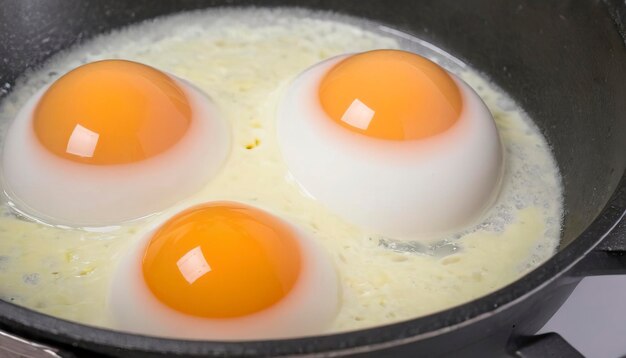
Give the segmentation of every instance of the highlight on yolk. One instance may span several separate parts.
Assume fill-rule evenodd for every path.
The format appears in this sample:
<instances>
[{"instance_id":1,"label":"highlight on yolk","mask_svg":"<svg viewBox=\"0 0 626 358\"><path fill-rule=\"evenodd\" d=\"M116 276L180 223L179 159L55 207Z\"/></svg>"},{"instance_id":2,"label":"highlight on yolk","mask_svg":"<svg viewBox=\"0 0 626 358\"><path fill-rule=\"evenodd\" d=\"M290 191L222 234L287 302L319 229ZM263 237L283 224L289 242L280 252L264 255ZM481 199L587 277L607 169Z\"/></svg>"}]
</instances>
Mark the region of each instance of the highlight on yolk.
<instances>
[{"instance_id":1,"label":"highlight on yolk","mask_svg":"<svg viewBox=\"0 0 626 358\"><path fill-rule=\"evenodd\" d=\"M184 92L174 80L162 72L143 64L122 60L105 60L87 64L72 70L53 83L41 98L34 111L34 131L41 144L51 152L61 157L78 162L99 165L132 163L152 157L170 148L181 139L189 127L192 119L192 109Z\"/></svg>"},{"instance_id":2,"label":"highlight on yolk","mask_svg":"<svg viewBox=\"0 0 626 358\"><path fill-rule=\"evenodd\" d=\"M159 300L175 310L199 317L216 318L238 317L263 310L278 302L290 292L299 277L301 266L301 256L298 242L292 229L280 220L265 212L243 204L228 202L215 202L191 208L173 217L156 232L148 244L142 263L144 278L149 288Z\"/></svg>"},{"instance_id":3,"label":"highlight on yolk","mask_svg":"<svg viewBox=\"0 0 626 358\"><path fill-rule=\"evenodd\" d=\"M337 64L324 76L319 87L319 97L322 108L332 120L353 131L372 137L390 140L409 140L429 137L445 131L458 120L462 107L462 98L459 88L449 74L438 65L416 54L398 50L375 50L350 56Z\"/></svg>"}]
</instances>

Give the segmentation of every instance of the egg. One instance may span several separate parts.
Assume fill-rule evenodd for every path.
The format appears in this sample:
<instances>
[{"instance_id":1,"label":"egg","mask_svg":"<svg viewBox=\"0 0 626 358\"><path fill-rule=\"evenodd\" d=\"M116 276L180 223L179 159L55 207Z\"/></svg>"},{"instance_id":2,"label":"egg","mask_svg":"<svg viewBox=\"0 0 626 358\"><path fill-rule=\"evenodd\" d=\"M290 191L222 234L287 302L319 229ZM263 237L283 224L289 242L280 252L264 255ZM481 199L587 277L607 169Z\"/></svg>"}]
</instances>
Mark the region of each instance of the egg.
<instances>
[{"instance_id":1,"label":"egg","mask_svg":"<svg viewBox=\"0 0 626 358\"><path fill-rule=\"evenodd\" d=\"M199 339L219 339L272 338L313 334L326 328L336 315L339 301L339 282L332 263L323 251L303 230L263 210L238 202L208 202L185 210L170 218L155 230L147 234L122 262L114 275L109 306L117 329L145 334Z\"/></svg>"},{"instance_id":2,"label":"egg","mask_svg":"<svg viewBox=\"0 0 626 358\"><path fill-rule=\"evenodd\" d=\"M468 225L488 209L497 195L503 171L503 152L498 132L490 112L478 95L468 85L433 62L416 54L399 50L375 50L356 54L338 56L315 65L302 73L288 87L277 116L278 139L282 154L291 174L304 191L334 212L354 224L396 238L416 238L459 229Z\"/></svg>"},{"instance_id":3,"label":"egg","mask_svg":"<svg viewBox=\"0 0 626 358\"><path fill-rule=\"evenodd\" d=\"M216 109L229 130L230 151L219 169L199 190L152 216L106 228L85 228L42 225L18 215L4 202L0 202L0 299L46 314L86 325L161 337L198 338L199 332L182 331L187 324L207 330L205 339L245 339L236 332L225 338L215 325L237 331L236 322L248 322L256 328L265 316L268 329L244 332L249 339L344 332L392 323L430 314L476 299L520 278L557 251L563 210L562 188L558 168L546 140L530 118L508 94L481 74L433 45L381 25L338 14L291 8L212 8L143 22L93 38L58 54L17 81L0 103L0 134L5 134L11 121L38 90L85 63L118 57L149 65L182 83L202 90L204 103ZM384 235L355 224L329 210L325 203L306 194L290 174L276 128L276 112L293 79L315 64L342 54L359 53L377 49L401 49L428 57L473 87L491 110L506 154L500 191L483 218L433 244L422 241L393 241ZM153 293L143 275L143 256L154 234L170 220L193 206L228 202L243 204L269 214L298 234L302 258L310 245L321 249L337 279L339 302L333 315L316 314L329 322L314 322L306 329L288 327L282 317L278 322L284 328L272 325L279 312L285 312L291 297L296 297L299 278L289 293L264 310L221 318L199 318L172 308ZM313 293L317 300L326 300L326 286ZM185 258L196 263L197 250ZM328 119L349 133L353 129ZM168 185L159 195L178 187ZM202 251L205 261L213 268L210 258ZM131 316L139 321L124 321Z\"/></svg>"},{"instance_id":4,"label":"egg","mask_svg":"<svg viewBox=\"0 0 626 358\"><path fill-rule=\"evenodd\" d=\"M41 89L22 107L7 132L2 155L2 170L5 193L14 209L28 217L50 224L76 227L118 225L122 222L147 216L164 209L197 191L216 173L226 158L230 149L230 131L209 98L191 84L146 65L125 60L104 60L86 64L70 71L52 84Z\"/></svg>"}]
</instances>

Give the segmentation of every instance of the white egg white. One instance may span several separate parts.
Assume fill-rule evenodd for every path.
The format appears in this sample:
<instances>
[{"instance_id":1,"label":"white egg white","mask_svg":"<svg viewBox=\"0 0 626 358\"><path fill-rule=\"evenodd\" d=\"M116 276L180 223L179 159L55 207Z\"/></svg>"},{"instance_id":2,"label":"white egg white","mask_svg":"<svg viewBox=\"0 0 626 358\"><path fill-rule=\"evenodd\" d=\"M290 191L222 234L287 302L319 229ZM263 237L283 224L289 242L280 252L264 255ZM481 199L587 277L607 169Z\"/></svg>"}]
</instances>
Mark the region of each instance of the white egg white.
<instances>
[{"instance_id":1,"label":"white egg white","mask_svg":"<svg viewBox=\"0 0 626 358\"><path fill-rule=\"evenodd\" d=\"M489 110L475 92L460 79L451 75L462 93L463 109L458 121L445 132L422 140L392 141L372 138L347 130L330 119L320 106L318 91L320 82L329 69L350 55L343 55L321 62L301 73L287 89L279 109L277 120L278 139L284 159L291 173L304 190L331 210L352 223L387 236L414 240L420 237L431 239L433 234L448 233L469 225L491 205L499 190L503 167L503 155L499 135Z\"/></svg>"},{"instance_id":2,"label":"white egg white","mask_svg":"<svg viewBox=\"0 0 626 358\"><path fill-rule=\"evenodd\" d=\"M93 165L70 161L50 153L39 141L33 129L32 118L36 105L49 86L41 89L24 104L6 133L2 155L2 177L5 194L15 210L32 219L49 224L76 227L92 227L118 225L126 221L147 216L163 210L196 192L220 169L230 150L230 129L211 100L198 89L186 81L173 78L181 86L190 102L193 116L190 127L178 143L162 153L142 161L116 165Z\"/></svg>"},{"instance_id":3,"label":"white egg white","mask_svg":"<svg viewBox=\"0 0 626 358\"><path fill-rule=\"evenodd\" d=\"M253 314L233 318L213 319L197 317L176 311L159 301L152 293L145 282L141 265L145 249L155 230L142 234L142 238L131 248L120 262L112 279L108 303L111 326L123 331L161 336L194 339L217 339L226 340L249 339L265 339L311 335L326 330L337 314L340 298L340 287L334 265L322 248L303 230L289 223L293 228L301 250L301 272L295 285L285 297L271 307Z\"/></svg>"}]
</instances>

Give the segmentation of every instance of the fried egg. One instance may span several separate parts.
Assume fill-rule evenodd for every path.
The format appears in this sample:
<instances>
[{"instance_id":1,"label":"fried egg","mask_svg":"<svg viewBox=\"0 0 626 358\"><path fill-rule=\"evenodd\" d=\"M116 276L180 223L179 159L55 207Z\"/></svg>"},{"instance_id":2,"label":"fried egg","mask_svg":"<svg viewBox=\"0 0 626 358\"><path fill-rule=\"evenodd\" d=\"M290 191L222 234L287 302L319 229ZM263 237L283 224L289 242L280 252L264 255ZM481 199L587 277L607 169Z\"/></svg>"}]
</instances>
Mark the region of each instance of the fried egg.
<instances>
[{"instance_id":1,"label":"fried egg","mask_svg":"<svg viewBox=\"0 0 626 358\"><path fill-rule=\"evenodd\" d=\"M200 189L218 170L228 154L230 141L229 130L209 98L192 85L149 66L134 62L119 60L104 60L86 64L70 71L50 85L42 88L21 108L6 135L1 162L5 192L15 210L29 217L46 223L73 227L118 225L122 222L147 216L163 210Z\"/></svg>"},{"instance_id":2,"label":"fried egg","mask_svg":"<svg viewBox=\"0 0 626 358\"><path fill-rule=\"evenodd\" d=\"M296 335L324 334L375 326L426 315L475 299L513 282L551 256L558 246L562 209L560 176L546 140L522 109L486 77L436 47L411 36L377 24L335 14L289 9L211 9L154 20L95 38L58 55L39 69L26 74L0 103L0 123L10 123L28 100L39 90L81 65L105 59L125 59L150 66L183 83L192 84L206 95L231 132L228 153L219 170L194 193L144 219L122 223L107 230L53 227L26 220L4 204L0 208L0 298L54 316L91 325L152 335L182 337L164 328L142 327L140 322L121 321L114 312L142 302L167 315L153 320L178 322L181 316L195 320L189 313L180 313L152 293L143 277L142 254L158 229L188 209L211 203L237 203L268 214L295 232L304 258L310 243L332 264L338 284L337 311ZM473 88L491 112L502 144L504 160L500 191L478 220L429 242L418 235L408 235L400 239L360 226L306 193L289 166L277 130L277 116L292 84L309 69L332 58L379 49L397 49L417 54L434 62ZM287 300L289 293L267 308L220 320L231 321L267 315ZM365 139L364 135L329 118L328 124ZM132 292L125 300L112 299L127 285ZM212 331L216 339L244 339L233 336L228 337ZM324 287L314 297L323 300L328 289ZM253 322L245 338L256 335ZM122 274L126 268L133 273L126 281ZM272 336L293 336L275 331ZM177 263L182 256L169 258ZM296 293L297 282L289 292ZM186 337L199 337L191 332Z\"/></svg>"},{"instance_id":3,"label":"fried egg","mask_svg":"<svg viewBox=\"0 0 626 358\"><path fill-rule=\"evenodd\" d=\"M340 56L322 62L303 72L289 87L280 107L277 120L279 144L290 172L306 192L349 221L364 228L397 238L428 237L434 233L447 232L467 226L488 208L498 191L502 170L502 150L498 133L491 114L478 95L465 83L436 64L416 54L398 50L377 50L357 54Z\"/></svg>"},{"instance_id":4,"label":"fried egg","mask_svg":"<svg viewBox=\"0 0 626 358\"><path fill-rule=\"evenodd\" d=\"M119 330L183 338L236 339L299 336L323 331L333 320L338 308L339 298L338 281L331 262L324 251L300 229L260 209L240 203L228 202L211 202L195 206L175 215L145 237L120 265L114 277L109 307Z\"/></svg>"}]
</instances>

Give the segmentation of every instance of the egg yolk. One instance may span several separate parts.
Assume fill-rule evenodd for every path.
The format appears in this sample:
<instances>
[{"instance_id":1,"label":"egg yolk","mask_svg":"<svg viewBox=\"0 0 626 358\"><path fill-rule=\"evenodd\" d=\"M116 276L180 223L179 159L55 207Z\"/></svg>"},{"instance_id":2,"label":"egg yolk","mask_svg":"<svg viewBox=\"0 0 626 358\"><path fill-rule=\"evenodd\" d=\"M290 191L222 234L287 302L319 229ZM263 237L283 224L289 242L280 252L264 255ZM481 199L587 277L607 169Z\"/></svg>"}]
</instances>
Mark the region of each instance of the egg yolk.
<instances>
[{"instance_id":1,"label":"egg yolk","mask_svg":"<svg viewBox=\"0 0 626 358\"><path fill-rule=\"evenodd\" d=\"M319 97L322 108L332 120L351 130L371 137L390 140L409 140L425 138L444 132L458 120L462 107L462 98L459 88L449 74L438 65L416 54L398 50L376 50L351 56L343 60L330 69L322 79L319 88Z\"/></svg>"},{"instance_id":2,"label":"egg yolk","mask_svg":"<svg viewBox=\"0 0 626 358\"><path fill-rule=\"evenodd\" d=\"M217 202L194 207L174 216L157 231L148 244L142 263L144 279L150 289L159 300L175 310L199 317L216 318L238 317L263 310L278 302L290 292L299 277L301 262L300 248L294 233L285 223L265 212L242 204L226 202Z\"/></svg>"},{"instance_id":3,"label":"egg yolk","mask_svg":"<svg viewBox=\"0 0 626 358\"><path fill-rule=\"evenodd\" d=\"M189 127L192 119L192 109L184 92L174 80L164 73L146 65L124 60L105 60L87 64L72 70L53 83L43 95L35 109L33 117L34 131L41 144L51 152L61 157L77 162L98 165L120 164L136 162L152 157L170 148L181 139Z\"/></svg>"}]
</instances>

